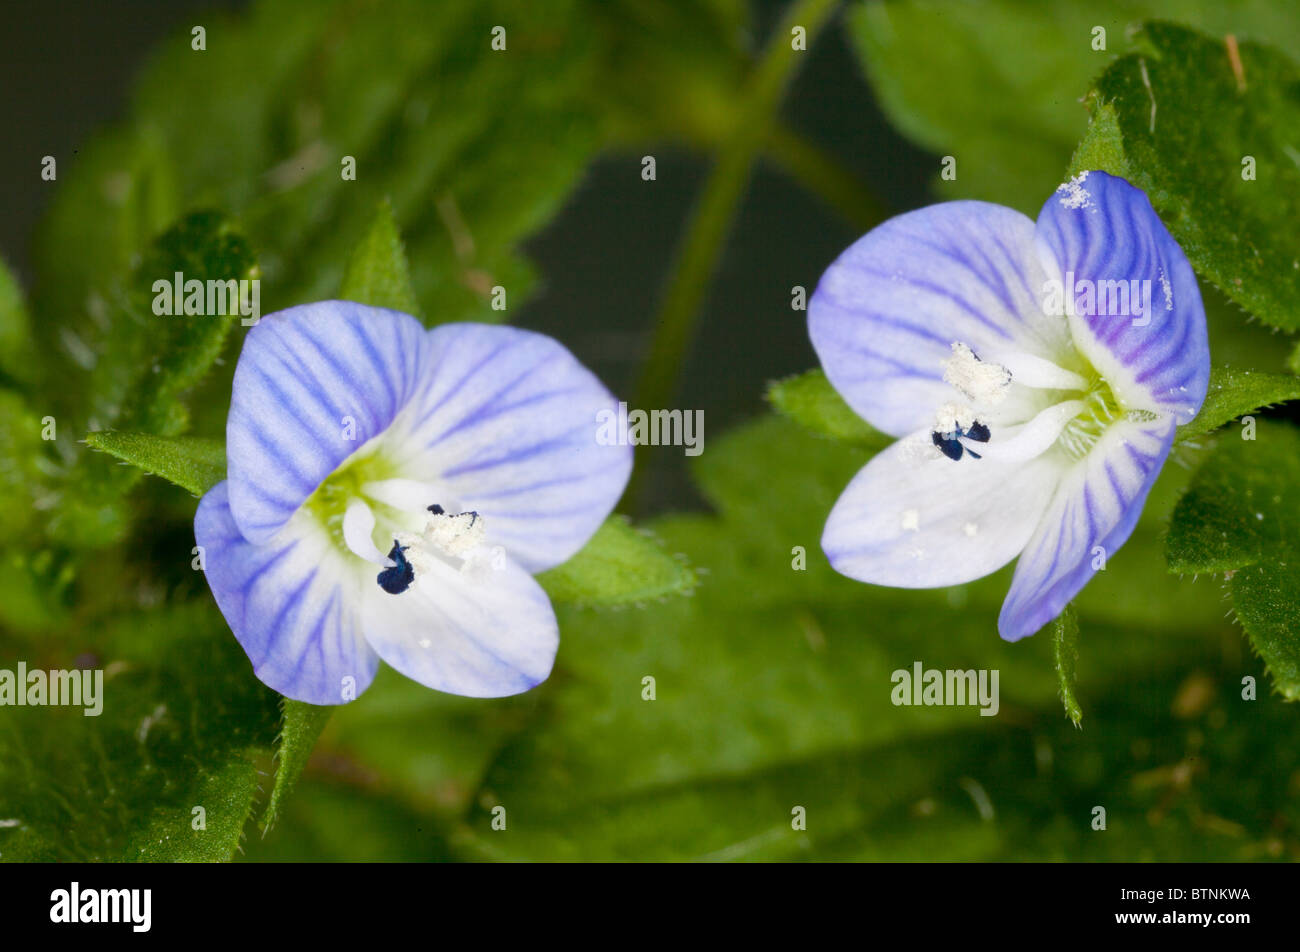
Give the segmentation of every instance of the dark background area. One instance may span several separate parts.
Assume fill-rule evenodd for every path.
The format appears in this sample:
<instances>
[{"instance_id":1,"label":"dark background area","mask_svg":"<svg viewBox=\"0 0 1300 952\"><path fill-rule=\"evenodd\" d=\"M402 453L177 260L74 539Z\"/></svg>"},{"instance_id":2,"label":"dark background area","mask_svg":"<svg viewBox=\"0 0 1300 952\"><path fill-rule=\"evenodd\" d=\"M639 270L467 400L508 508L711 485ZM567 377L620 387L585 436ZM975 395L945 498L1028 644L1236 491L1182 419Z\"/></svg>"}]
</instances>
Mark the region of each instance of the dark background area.
<instances>
[{"instance_id":1,"label":"dark background area","mask_svg":"<svg viewBox=\"0 0 1300 952\"><path fill-rule=\"evenodd\" d=\"M658 162L655 182L641 180L640 154L607 155L593 166L562 214L526 245L543 278L541 289L515 316L515 323L549 333L564 342L620 396L629 400L675 249L708 168L708 156L650 146ZM0 122L9 145L0 156L0 174L8 185L0 227L0 254L29 282L29 245L34 227L58 183L40 180L41 156L55 155L62 178L75 163L78 148L98 127L125 115L134 78L152 46L176 30L201 22L205 10L241 10L247 3L204 0L135 0L125 3L82 1L6 6L0 31ZM856 237L858 230L771 165L760 161L731 231L673 406L704 411L705 446L735 423L760 411L766 381L807 369L815 363L802 312L790 310L791 286L804 285L810 294L825 266ZM878 198L892 213L923 204L938 161L903 140L880 115L837 22L832 22L807 53L783 106L788 124L832 153L863 182L875 183ZM678 508L690 497L683 455L678 448L663 448L645 456L649 508ZM785 4L779 0L760 0L753 5L754 34L760 43L775 25Z\"/></svg>"}]
</instances>

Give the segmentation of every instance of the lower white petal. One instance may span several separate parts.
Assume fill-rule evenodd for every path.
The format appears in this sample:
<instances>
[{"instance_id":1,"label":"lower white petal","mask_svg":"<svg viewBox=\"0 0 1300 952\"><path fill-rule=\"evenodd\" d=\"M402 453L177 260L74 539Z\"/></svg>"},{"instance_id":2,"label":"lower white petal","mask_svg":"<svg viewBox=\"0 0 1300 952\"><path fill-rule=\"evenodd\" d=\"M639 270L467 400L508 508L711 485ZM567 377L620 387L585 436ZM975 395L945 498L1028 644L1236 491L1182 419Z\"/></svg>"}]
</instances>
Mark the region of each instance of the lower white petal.
<instances>
[{"instance_id":1,"label":"lower white petal","mask_svg":"<svg viewBox=\"0 0 1300 952\"><path fill-rule=\"evenodd\" d=\"M386 663L405 675L435 690L471 697L496 697L523 693L544 680L551 671L558 646L558 625L547 595L527 572L501 554L475 572L462 571L432 559L408 590L393 596L376 585L366 591L363 608L365 637Z\"/></svg>"},{"instance_id":2,"label":"lower white petal","mask_svg":"<svg viewBox=\"0 0 1300 952\"><path fill-rule=\"evenodd\" d=\"M832 510L821 543L833 567L841 573L864 582L895 587L922 588L961 584L991 573L1012 560L1025 546L1044 512L1059 474L1059 463L1050 457L1010 462L982 459L953 460L926 449L930 433L921 432L896 443L873 458L851 482Z\"/></svg>"}]
</instances>

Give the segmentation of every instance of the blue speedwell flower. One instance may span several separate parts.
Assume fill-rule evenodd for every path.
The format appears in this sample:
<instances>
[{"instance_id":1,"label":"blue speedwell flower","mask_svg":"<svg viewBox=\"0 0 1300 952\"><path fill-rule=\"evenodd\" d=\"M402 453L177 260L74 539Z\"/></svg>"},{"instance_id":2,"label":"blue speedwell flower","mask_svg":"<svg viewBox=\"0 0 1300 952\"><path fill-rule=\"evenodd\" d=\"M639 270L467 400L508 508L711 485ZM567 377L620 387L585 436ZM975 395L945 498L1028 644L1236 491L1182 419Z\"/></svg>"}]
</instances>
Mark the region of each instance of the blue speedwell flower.
<instances>
[{"instance_id":1,"label":"blue speedwell flower","mask_svg":"<svg viewBox=\"0 0 1300 952\"><path fill-rule=\"evenodd\" d=\"M546 336L510 327L453 323L428 330L407 314L332 300L267 315L248 333L236 370L227 429L228 478L203 496L194 526L215 599L262 681L292 699L333 705L356 697L373 680L380 658L405 675L437 690L468 696L501 696L525 691L548 677L558 646L558 627L548 597L530 574L562 563L582 547L616 504L631 471L631 447L597 444L597 415L618 407L613 395L562 346Z\"/></svg>"},{"instance_id":2,"label":"blue speedwell flower","mask_svg":"<svg viewBox=\"0 0 1300 952\"><path fill-rule=\"evenodd\" d=\"M1063 186L1045 204L1036 223L1008 207L969 201L946 203L898 216L870 232L841 255L824 275L808 307L811 338L829 380L858 414L899 441L873 458L847 487L829 516L821 544L837 571L864 582L907 588L942 587L981 578L1020 556L999 620L1000 634L1011 641L1032 634L1056 617L1130 534L1180 425L1195 417L1207 393L1209 362L1204 310L1192 269L1141 190L1107 173L1091 171Z\"/></svg>"}]
</instances>

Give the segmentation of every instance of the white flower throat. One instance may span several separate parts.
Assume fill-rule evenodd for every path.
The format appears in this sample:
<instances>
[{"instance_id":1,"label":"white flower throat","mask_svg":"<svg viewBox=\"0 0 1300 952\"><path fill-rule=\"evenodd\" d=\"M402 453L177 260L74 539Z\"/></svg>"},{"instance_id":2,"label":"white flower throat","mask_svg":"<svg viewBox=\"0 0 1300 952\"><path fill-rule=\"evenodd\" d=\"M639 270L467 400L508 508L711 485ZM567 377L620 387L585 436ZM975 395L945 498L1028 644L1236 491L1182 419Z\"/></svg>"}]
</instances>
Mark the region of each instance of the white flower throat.
<instances>
[{"instance_id":1,"label":"white flower throat","mask_svg":"<svg viewBox=\"0 0 1300 952\"><path fill-rule=\"evenodd\" d=\"M1040 357L1018 352L997 354L985 361L963 342L952 342L952 356L943 363L943 379L965 399L961 402L947 402L937 407L930 434L929 453L938 452L955 462L967 455L976 460L988 457L1009 461L1031 460L1058 445L1075 460L1084 456L1109 424L1124 415L1106 383L1097 376L1092 380Z\"/></svg>"},{"instance_id":2,"label":"white flower throat","mask_svg":"<svg viewBox=\"0 0 1300 952\"><path fill-rule=\"evenodd\" d=\"M342 520L342 535L345 545L353 554L382 568L376 578L378 586L390 594L399 595L407 591L418 578L446 568L476 578L494 559L486 544L486 521L477 511L447 512L441 504L433 503L413 512L412 499L426 500L434 489L406 480L388 480L362 486L362 494L349 499ZM396 517L385 519L384 532L392 538L392 545L386 555L374 542L377 521L372 501Z\"/></svg>"}]
</instances>

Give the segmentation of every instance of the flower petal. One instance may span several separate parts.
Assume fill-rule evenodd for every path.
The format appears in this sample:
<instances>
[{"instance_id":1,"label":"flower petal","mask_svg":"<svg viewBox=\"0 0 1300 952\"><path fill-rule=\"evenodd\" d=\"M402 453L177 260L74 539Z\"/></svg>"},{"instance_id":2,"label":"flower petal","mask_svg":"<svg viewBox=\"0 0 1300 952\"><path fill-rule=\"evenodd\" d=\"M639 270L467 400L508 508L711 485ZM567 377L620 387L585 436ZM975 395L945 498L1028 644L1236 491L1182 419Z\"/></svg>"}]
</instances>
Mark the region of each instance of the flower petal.
<instances>
[{"instance_id":1,"label":"flower petal","mask_svg":"<svg viewBox=\"0 0 1300 952\"><path fill-rule=\"evenodd\" d=\"M417 397L386 439L387 451L404 477L444 488L456 508L481 512L491 543L503 545L526 570L534 573L559 564L578 552L612 510L625 488L632 466L631 445L603 445L598 440L602 410L617 415L618 402L606 388L560 344L547 336L511 327L453 323L435 328L430 335L430 370Z\"/></svg>"},{"instance_id":2,"label":"flower petal","mask_svg":"<svg viewBox=\"0 0 1300 952\"><path fill-rule=\"evenodd\" d=\"M1110 426L1087 456L1068 470L1019 561L998 621L1003 639L1016 640L1031 635L1058 616L1095 573L1093 565L1096 554L1110 559L1129 537L1172 444L1176 424L1171 416L1148 422L1120 421Z\"/></svg>"},{"instance_id":3,"label":"flower petal","mask_svg":"<svg viewBox=\"0 0 1300 952\"><path fill-rule=\"evenodd\" d=\"M428 567L405 593L390 595L376 585L366 591L363 604L366 637L385 662L408 677L436 690L471 697L499 697L525 692L549 676L558 646L558 625L547 595L531 576L507 557L494 567L483 566L480 576L468 576L439 561Z\"/></svg>"},{"instance_id":4,"label":"flower petal","mask_svg":"<svg viewBox=\"0 0 1300 952\"><path fill-rule=\"evenodd\" d=\"M202 498L195 517L195 539L202 548L205 576L223 614L250 660L259 679L285 696L312 704L333 705L358 696L372 682L379 660L365 641L356 609L362 576L357 567L374 572L374 567L339 552L324 531L302 513L266 543L257 546L245 540L233 518L227 498L228 483L222 481Z\"/></svg>"},{"instance_id":5,"label":"flower petal","mask_svg":"<svg viewBox=\"0 0 1300 952\"><path fill-rule=\"evenodd\" d=\"M427 363L426 332L418 321L406 314L342 301L329 301L292 308L265 317L249 331L236 369L227 428L227 449L230 508L242 534L252 543L266 542L277 532L324 479L365 442L385 430L416 391Z\"/></svg>"},{"instance_id":6,"label":"flower petal","mask_svg":"<svg viewBox=\"0 0 1300 952\"><path fill-rule=\"evenodd\" d=\"M956 460L923 452L930 437L928 430L897 442L873 458L854 478L835 505L826 524L821 544L833 567L842 574L868 583L905 588L930 588L964 583L996 571L1019 554L1039 523L1059 475L1059 467L1047 457L1012 462L967 458Z\"/></svg>"},{"instance_id":7,"label":"flower petal","mask_svg":"<svg viewBox=\"0 0 1300 952\"><path fill-rule=\"evenodd\" d=\"M1121 179L1096 170L1062 187L1043 207L1036 225L1045 268L1067 289L1074 284L1076 303L1086 291L1078 282L1091 282L1094 313L1070 315L1069 322L1077 347L1105 379L1124 407L1173 414L1179 423L1189 422L1199 410L1208 388L1209 360L1205 315L1195 276L1182 250L1159 219L1144 192ZM1143 306L1135 305L1130 296L1133 286L1138 290Z\"/></svg>"},{"instance_id":8,"label":"flower petal","mask_svg":"<svg viewBox=\"0 0 1300 952\"><path fill-rule=\"evenodd\" d=\"M994 359L997 351L1022 351L1055 362L1068 347L1067 325L1060 317L1048 318L1042 310L1042 292L1046 278L1036 250L1033 221L1012 209L982 202L964 201L941 204L904 214L882 224L852 245L825 272L809 304L809 327L813 345L831 383L857 413L880 430L901 437L928 425L935 407L953 398L956 392L943 381L943 365L955 341L968 345L983 359Z\"/></svg>"}]
</instances>

